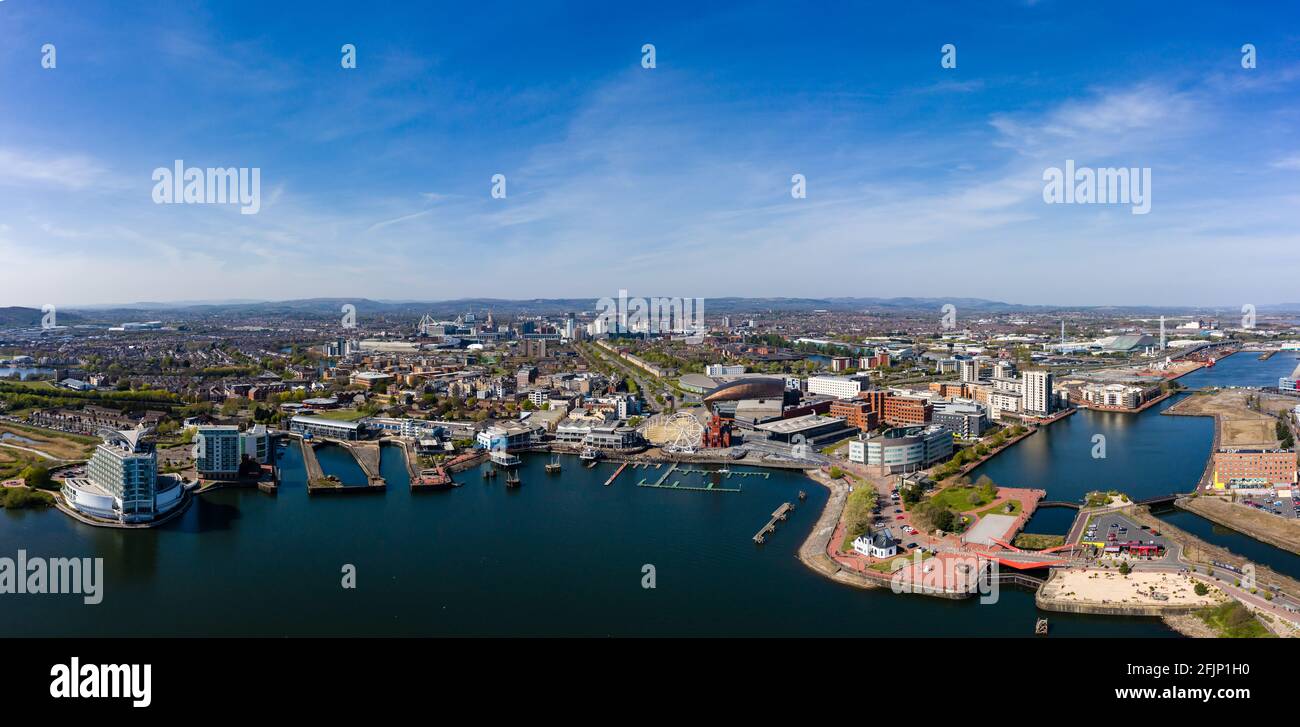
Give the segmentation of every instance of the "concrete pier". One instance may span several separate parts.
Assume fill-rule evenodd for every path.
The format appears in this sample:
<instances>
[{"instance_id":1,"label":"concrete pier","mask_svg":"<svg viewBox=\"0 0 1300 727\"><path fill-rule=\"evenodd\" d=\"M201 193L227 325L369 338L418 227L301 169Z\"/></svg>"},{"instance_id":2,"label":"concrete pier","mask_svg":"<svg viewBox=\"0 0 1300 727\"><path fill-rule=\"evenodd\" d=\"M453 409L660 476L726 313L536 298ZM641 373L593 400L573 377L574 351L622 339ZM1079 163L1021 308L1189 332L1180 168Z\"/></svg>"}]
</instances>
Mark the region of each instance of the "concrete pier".
<instances>
[{"instance_id":1,"label":"concrete pier","mask_svg":"<svg viewBox=\"0 0 1300 727\"><path fill-rule=\"evenodd\" d=\"M310 488L311 483L323 480L325 476L317 458L315 454L314 446L309 442L305 440L299 439L299 444L304 462L308 483Z\"/></svg>"},{"instance_id":2,"label":"concrete pier","mask_svg":"<svg viewBox=\"0 0 1300 727\"><path fill-rule=\"evenodd\" d=\"M308 480L307 487L308 494L324 493L338 493L377 492L386 490L386 482L379 474L379 463L380 451L378 442L347 442L329 439L323 439L314 441L300 440ZM327 444L340 446L351 454L368 479L366 486L347 486L340 482L327 479L315 452L315 446Z\"/></svg>"},{"instance_id":3,"label":"concrete pier","mask_svg":"<svg viewBox=\"0 0 1300 727\"><path fill-rule=\"evenodd\" d=\"M763 528L753 536L753 541L757 544L763 544L767 536L775 532L777 522L786 520L790 512L794 511L795 507L791 502L785 502L774 511L771 518Z\"/></svg>"},{"instance_id":4,"label":"concrete pier","mask_svg":"<svg viewBox=\"0 0 1300 727\"><path fill-rule=\"evenodd\" d=\"M368 479L368 484L373 487L377 486L382 488L386 484L380 472L381 449L378 441L340 441L335 443L349 451Z\"/></svg>"}]
</instances>

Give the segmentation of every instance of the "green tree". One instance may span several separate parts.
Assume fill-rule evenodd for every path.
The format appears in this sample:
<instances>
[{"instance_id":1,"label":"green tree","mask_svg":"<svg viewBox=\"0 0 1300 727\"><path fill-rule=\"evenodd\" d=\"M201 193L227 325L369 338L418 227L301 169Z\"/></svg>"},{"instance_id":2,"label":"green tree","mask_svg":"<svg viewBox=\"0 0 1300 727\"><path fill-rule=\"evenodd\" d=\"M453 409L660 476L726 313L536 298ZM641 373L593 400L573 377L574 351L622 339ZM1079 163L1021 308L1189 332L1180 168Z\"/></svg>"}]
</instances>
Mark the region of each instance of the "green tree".
<instances>
[{"instance_id":1,"label":"green tree","mask_svg":"<svg viewBox=\"0 0 1300 727\"><path fill-rule=\"evenodd\" d=\"M949 531L953 531L956 518L955 514L949 509L945 508L935 508L929 514L929 521L933 528L938 530Z\"/></svg>"},{"instance_id":2,"label":"green tree","mask_svg":"<svg viewBox=\"0 0 1300 727\"><path fill-rule=\"evenodd\" d=\"M27 467L20 473L20 477L25 480L28 487L42 489L51 489L53 482L48 470L44 465L38 464L34 464Z\"/></svg>"}]
</instances>

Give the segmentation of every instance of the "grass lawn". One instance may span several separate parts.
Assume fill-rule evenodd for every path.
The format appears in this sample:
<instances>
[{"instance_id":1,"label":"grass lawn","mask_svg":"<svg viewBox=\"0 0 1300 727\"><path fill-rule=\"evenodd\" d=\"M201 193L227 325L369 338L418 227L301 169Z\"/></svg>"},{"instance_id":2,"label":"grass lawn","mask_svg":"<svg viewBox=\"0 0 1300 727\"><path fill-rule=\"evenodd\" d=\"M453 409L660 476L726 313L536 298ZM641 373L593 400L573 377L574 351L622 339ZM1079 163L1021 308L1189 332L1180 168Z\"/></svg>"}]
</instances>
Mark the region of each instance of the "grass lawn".
<instances>
[{"instance_id":1,"label":"grass lawn","mask_svg":"<svg viewBox=\"0 0 1300 727\"><path fill-rule=\"evenodd\" d=\"M993 500L981 495L975 502L971 498L972 494L977 493L977 488L965 486L954 486L943 489L931 497L931 501L958 512L965 512L987 504Z\"/></svg>"},{"instance_id":2,"label":"grass lawn","mask_svg":"<svg viewBox=\"0 0 1300 727\"><path fill-rule=\"evenodd\" d=\"M4 378L0 382L14 386L27 388L57 391L68 391L65 389L60 389L48 380L20 380Z\"/></svg>"},{"instance_id":3,"label":"grass lawn","mask_svg":"<svg viewBox=\"0 0 1300 727\"><path fill-rule=\"evenodd\" d=\"M1022 503L1018 500L1012 500L1008 502L1012 506L1012 510L1008 513L1004 508L1008 503L1004 502L980 511L976 514L981 516L991 514L1002 514L1017 515L1022 512Z\"/></svg>"},{"instance_id":4,"label":"grass lawn","mask_svg":"<svg viewBox=\"0 0 1300 727\"><path fill-rule=\"evenodd\" d=\"M869 566L868 569L883 573L890 573L894 570L892 567L894 561L898 558L903 558L907 560L909 565L913 562L913 557L911 553L897 555L895 558L887 559ZM926 552L921 554L922 561L933 557L933 554Z\"/></svg>"},{"instance_id":5,"label":"grass lawn","mask_svg":"<svg viewBox=\"0 0 1300 727\"><path fill-rule=\"evenodd\" d=\"M847 438L823 450L823 454L833 454L848 446L852 438Z\"/></svg>"},{"instance_id":6,"label":"grass lawn","mask_svg":"<svg viewBox=\"0 0 1300 727\"><path fill-rule=\"evenodd\" d=\"M1054 535L1021 533L1016 536L1012 543L1015 547L1031 550L1042 550L1051 547L1059 546L1064 544L1065 536L1061 535Z\"/></svg>"},{"instance_id":7,"label":"grass lawn","mask_svg":"<svg viewBox=\"0 0 1300 727\"><path fill-rule=\"evenodd\" d=\"M318 417L331 420L346 421L354 421L363 417L366 415L354 409L340 409L316 412L311 415Z\"/></svg>"}]
</instances>

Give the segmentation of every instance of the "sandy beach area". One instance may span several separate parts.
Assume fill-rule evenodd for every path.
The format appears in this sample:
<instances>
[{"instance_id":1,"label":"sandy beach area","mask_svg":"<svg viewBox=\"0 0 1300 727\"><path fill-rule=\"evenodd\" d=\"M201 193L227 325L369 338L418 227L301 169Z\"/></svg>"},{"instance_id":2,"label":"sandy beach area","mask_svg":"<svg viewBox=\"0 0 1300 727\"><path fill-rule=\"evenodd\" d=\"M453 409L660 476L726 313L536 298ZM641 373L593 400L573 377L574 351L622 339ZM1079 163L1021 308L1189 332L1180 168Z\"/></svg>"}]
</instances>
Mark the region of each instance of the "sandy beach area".
<instances>
[{"instance_id":1,"label":"sandy beach area","mask_svg":"<svg viewBox=\"0 0 1300 727\"><path fill-rule=\"evenodd\" d=\"M1226 597L1219 589L1212 587L1205 596L1197 596L1194 590L1195 581L1185 574L1174 573L1133 571L1124 577L1115 570L1093 569L1059 570L1043 590L1042 596L1083 603L1164 606L1205 606L1220 603Z\"/></svg>"}]
</instances>

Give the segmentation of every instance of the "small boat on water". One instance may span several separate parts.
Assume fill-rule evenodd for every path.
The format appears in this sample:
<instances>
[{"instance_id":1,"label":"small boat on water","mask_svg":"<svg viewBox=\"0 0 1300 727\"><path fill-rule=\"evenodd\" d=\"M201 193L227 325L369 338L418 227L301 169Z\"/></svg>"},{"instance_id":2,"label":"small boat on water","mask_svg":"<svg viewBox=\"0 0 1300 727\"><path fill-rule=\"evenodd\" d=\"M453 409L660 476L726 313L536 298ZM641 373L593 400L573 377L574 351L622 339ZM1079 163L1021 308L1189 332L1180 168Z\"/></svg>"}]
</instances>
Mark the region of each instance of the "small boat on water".
<instances>
[{"instance_id":1,"label":"small boat on water","mask_svg":"<svg viewBox=\"0 0 1300 727\"><path fill-rule=\"evenodd\" d=\"M801 489L798 493L798 499L802 501L806 500L807 496L806 492L802 490Z\"/></svg>"},{"instance_id":2,"label":"small boat on water","mask_svg":"<svg viewBox=\"0 0 1300 727\"><path fill-rule=\"evenodd\" d=\"M508 469L518 467L522 462L519 457L503 450L494 450L490 456L490 460L495 466Z\"/></svg>"},{"instance_id":3,"label":"small boat on water","mask_svg":"<svg viewBox=\"0 0 1300 727\"><path fill-rule=\"evenodd\" d=\"M483 475L484 479L492 478L496 477L497 473L495 468L490 467L483 470Z\"/></svg>"},{"instance_id":4,"label":"small boat on water","mask_svg":"<svg viewBox=\"0 0 1300 727\"><path fill-rule=\"evenodd\" d=\"M1049 626L1047 618L1041 618L1036 621L1034 632L1037 635L1047 635L1048 633Z\"/></svg>"},{"instance_id":5,"label":"small boat on water","mask_svg":"<svg viewBox=\"0 0 1300 727\"><path fill-rule=\"evenodd\" d=\"M580 459L586 462L594 462L600 459L601 454L599 450L593 447L584 447L579 455Z\"/></svg>"},{"instance_id":6,"label":"small boat on water","mask_svg":"<svg viewBox=\"0 0 1300 727\"><path fill-rule=\"evenodd\" d=\"M512 488L517 487L521 484L521 480L517 472L511 470L507 475L505 482L506 486Z\"/></svg>"},{"instance_id":7,"label":"small boat on water","mask_svg":"<svg viewBox=\"0 0 1300 727\"><path fill-rule=\"evenodd\" d=\"M551 462L545 465L545 473L552 474L560 473L562 468L557 455Z\"/></svg>"}]
</instances>

